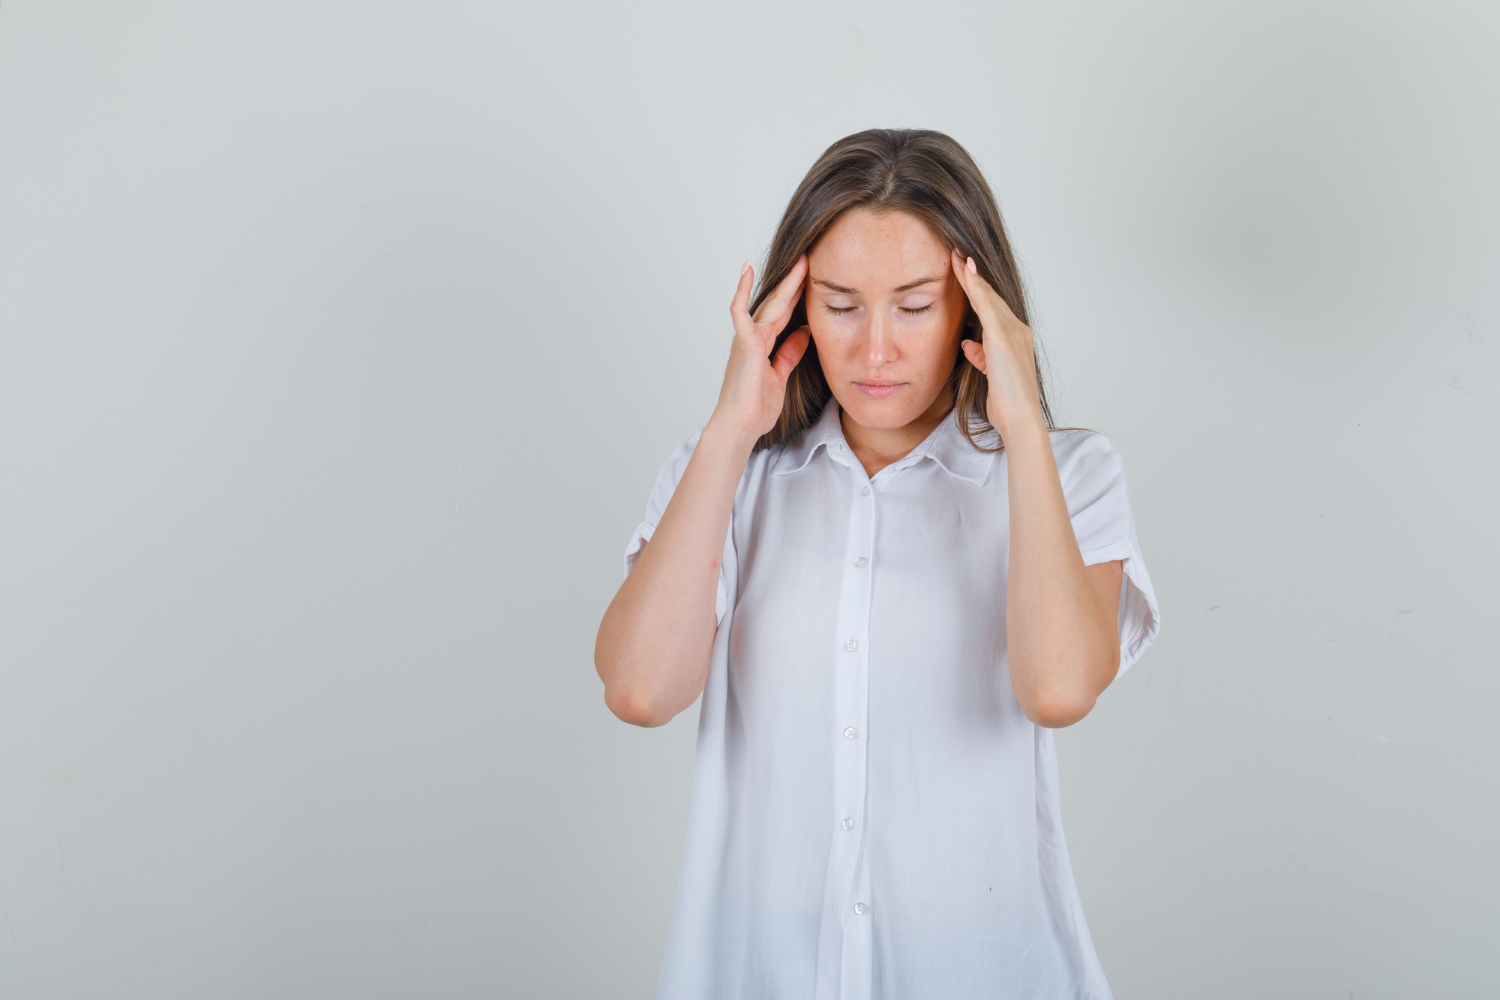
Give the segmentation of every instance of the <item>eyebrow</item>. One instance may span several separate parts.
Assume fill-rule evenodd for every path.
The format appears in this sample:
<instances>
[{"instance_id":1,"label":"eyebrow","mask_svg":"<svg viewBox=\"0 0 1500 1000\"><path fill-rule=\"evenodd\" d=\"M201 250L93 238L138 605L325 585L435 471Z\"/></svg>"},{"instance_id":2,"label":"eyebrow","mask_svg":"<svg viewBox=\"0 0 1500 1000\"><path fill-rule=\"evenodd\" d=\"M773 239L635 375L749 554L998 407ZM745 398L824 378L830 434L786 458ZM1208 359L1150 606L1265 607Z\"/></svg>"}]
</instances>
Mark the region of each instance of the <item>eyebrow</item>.
<instances>
[{"instance_id":1,"label":"eyebrow","mask_svg":"<svg viewBox=\"0 0 1500 1000\"><path fill-rule=\"evenodd\" d=\"M942 276L933 276L920 278L897 287L892 291L897 293L904 292L929 283L940 281ZM840 293L855 295L860 294L857 290L819 279L811 279L813 284L820 285L829 290Z\"/></svg>"}]
</instances>

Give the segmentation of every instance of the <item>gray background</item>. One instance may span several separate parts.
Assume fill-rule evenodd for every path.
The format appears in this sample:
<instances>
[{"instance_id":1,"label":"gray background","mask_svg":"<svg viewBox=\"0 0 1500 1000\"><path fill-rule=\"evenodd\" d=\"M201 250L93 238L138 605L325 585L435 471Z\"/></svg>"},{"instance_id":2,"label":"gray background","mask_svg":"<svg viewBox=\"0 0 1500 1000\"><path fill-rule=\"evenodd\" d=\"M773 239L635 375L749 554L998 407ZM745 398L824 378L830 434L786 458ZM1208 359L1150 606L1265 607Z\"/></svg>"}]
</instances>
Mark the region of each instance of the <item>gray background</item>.
<instances>
[{"instance_id":1,"label":"gray background","mask_svg":"<svg viewBox=\"0 0 1500 1000\"><path fill-rule=\"evenodd\" d=\"M1059 420L1105 430L1124 453L1143 548L1163 609L1161 638L1079 725L1058 731L1067 837L1091 930L1117 998L1392 998L1492 992L1497 916L1494 585L1496 464L1499 12L1483 3L941 4L45 3L5 0L0 17L0 996L10 997L650 997L660 965L685 827L697 708L652 731L611 717L591 660L596 631L660 462L713 410L731 337L727 308L743 258L760 260L792 188L829 142L870 125L937 127L966 144L994 185L1030 286Z\"/></svg>"}]
</instances>

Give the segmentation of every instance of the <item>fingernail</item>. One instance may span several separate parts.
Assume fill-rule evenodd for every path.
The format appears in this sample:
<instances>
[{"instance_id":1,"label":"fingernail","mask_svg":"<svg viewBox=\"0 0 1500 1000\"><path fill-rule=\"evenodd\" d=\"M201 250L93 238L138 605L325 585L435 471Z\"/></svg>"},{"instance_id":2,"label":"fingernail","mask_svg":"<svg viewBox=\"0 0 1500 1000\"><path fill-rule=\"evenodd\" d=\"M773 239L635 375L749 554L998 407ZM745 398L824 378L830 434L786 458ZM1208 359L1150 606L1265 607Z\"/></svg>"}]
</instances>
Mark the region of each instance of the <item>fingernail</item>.
<instances>
[{"instance_id":1,"label":"fingernail","mask_svg":"<svg viewBox=\"0 0 1500 1000\"><path fill-rule=\"evenodd\" d=\"M967 257L967 268L970 274L977 274L977 268L972 257Z\"/></svg>"},{"instance_id":2,"label":"fingernail","mask_svg":"<svg viewBox=\"0 0 1500 1000\"><path fill-rule=\"evenodd\" d=\"M746 259L743 264L740 273L743 275L746 270L750 267L750 263L749 259Z\"/></svg>"}]
</instances>

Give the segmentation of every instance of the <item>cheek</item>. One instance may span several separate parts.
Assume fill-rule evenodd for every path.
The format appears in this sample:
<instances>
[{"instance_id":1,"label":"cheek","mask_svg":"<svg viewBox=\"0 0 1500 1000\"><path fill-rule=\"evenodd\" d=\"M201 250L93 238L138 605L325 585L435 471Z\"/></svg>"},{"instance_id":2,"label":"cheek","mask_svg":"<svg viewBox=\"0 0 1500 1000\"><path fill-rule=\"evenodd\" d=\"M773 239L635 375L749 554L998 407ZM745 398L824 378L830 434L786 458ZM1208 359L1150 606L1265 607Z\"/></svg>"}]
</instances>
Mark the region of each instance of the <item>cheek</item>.
<instances>
[{"instance_id":1,"label":"cheek","mask_svg":"<svg viewBox=\"0 0 1500 1000\"><path fill-rule=\"evenodd\" d=\"M836 325L831 325L816 317L809 317L808 324L813 347L816 351L821 366L831 372L842 368L851 349L850 338L842 335Z\"/></svg>"},{"instance_id":2,"label":"cheek","mask_svg":"<svg viewBox=\"0 0 1500 1000\"><path fill-rule=\"evenodd\" d=\"M941 356L945 357L957 348L957 343L961 335L962 313L945 310L934 310L932 315L923 317L920 323L913 326L913 347L925 355Z\"/></svg>"},{"instance_id":3,"label":"cheek","mask_svg":"<svg viewBox=\"0 0 1500 1000\"><path fill-rule=\"evenodd\" d=\"M858 327L854 324L841 320L837 317L820 316L815 314L808 318L808 325L815 346L821 356L836 357L848 353L855 348L858 340Z\"/></svg>"},{"instance_id":4,"label":"cheek","mask_svg":"<svg viewBox=\"0 0 1500 1000\"><path fill-rule=\"evenodd\" d=\"M940 381L947 378L962 350L960 343L962 336L962 313L943 316L935 320L925 329L921 340L923 365L933 379Z\"/></svg>"}]
</instances>

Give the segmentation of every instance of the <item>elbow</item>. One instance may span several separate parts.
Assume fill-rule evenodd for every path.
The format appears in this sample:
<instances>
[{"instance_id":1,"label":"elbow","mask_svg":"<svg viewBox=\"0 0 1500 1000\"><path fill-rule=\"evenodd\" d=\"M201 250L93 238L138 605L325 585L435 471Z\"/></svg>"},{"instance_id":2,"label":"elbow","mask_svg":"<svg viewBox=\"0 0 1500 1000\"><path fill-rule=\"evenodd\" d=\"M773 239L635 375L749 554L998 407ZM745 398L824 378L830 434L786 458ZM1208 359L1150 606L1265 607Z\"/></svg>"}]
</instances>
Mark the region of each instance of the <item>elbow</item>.
<instances>
[{"instance_id":1,"label":"elbow","mask_svg":"<svg viewBox=\"0 0 1500 1000\"><path fill-rule=\"evenodd\" d=\"M1100 696L1117 675L1121 652L1118 644L1113 644L1094 662L1096 666L1068 671L1036 691L1022 703L1024 714L1036 724L1048 728L1063 728L1076 724L1091 712Z\"/></svg>"},{"instance_id":2,"label":"elbow","mask_svg":"<svg viewBox=\"0 0 1500 1000\"><path fill-rule=\"evenodd\" d=\"M685 673L677 663L668 661L674 651L633 648L622 642L609 628L601 628L600 638L596 644L594 658L596 671L603 683L605 705L614 716L626 723L644 728L664 726L693 702L684 698L687 693L679 679ZM708 668L706 662L698 674L693 700L701 690Z\"/></svg>"},{"instance_id":3,"label":"elbow","mask_svg":"<svg viewBox=\"0 0 1500 1000\"><path fill-rule=\"evenodd\" d=\"M625 675L614 660L605 656L596 648L595 661L596 671L604 683L604 702L609 711L621 721L644 728L652 728L663 725L671 719L673 714L663 714L652 700L645 696L638 685L633 685L625 682Z\"/></svg>"},{"instance_id":4,"label":"elbow","mask_svg":"<svg viewBox=\"0 0 1500 1000\"><path fill-rule=\"evenodd\" d=\"M650 703L636 692L615 690L606 687L604 699L606 706L612 714L624 722L644 728L654 728L665 724L671 718L656 711Z\"/></svg>"},{"instance_id":5,"label":"elbow","mask_svg":"<svg viewBox=\"0 0 1500 1000\"><path fill-rule=\"evenodd\" d=\"M632 725L650 727L656 723L650 706L637 690L624 683L616 648L618 641L615 631L610 628L610 620L607 613L598 634L594 651L594 661L596 672L604 686L604 702L608 710L617 718Z\"/></svg>"},{"instance_id":6,"label":"elbow","mask_svg":"<svg viewBox=\"0 0 1500 1000\"><path fill-rule=\"evenodd\" d=\"M1025 713L1035 724L1047 728L1063 728L1073 725L1086 717L1093 708L1096 701L1096 697L1084 696L1080 691L1066 694L1059 693L1039 698L1031 705L1025 707Z\"/></svg>"},{"instance_id":7,"label":"elbow","mask_svg":"<svg viewBox=\"0 0 1500 1000\"><path fill-rule=\"evenodd\" d=\"M1093 701L1086 704L1071 702L1050 703L1027 713L1037 725L1047 728L1065 728L1082 720L1093 709Z\"/></svg>"}]
</instances>

